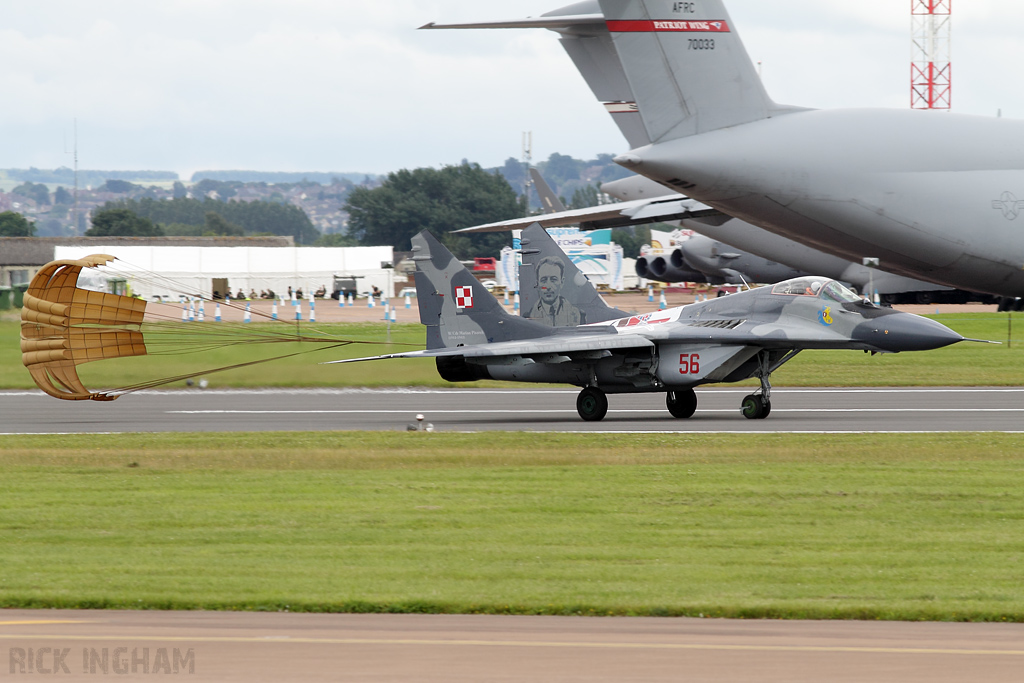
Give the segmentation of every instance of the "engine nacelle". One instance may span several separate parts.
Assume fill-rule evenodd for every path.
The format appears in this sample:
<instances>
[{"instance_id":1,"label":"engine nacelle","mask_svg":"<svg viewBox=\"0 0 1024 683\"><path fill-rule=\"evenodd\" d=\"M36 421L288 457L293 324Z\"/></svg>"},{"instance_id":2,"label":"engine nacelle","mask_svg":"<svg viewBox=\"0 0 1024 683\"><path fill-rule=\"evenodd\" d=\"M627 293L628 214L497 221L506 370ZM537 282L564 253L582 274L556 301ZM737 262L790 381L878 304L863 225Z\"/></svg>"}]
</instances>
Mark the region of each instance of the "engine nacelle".
<instances>
[{"instance_id":1,"label":"engine nacelle","mask_svg":"<svg viewBox=\"0 0 1024 683\"><path fill-rule=\"evenodd\" d=\"M467 363L463 356L448 357L439 357L435 358L437 370L442 379L449 382L470 382L492 378L485 365Z\"/></svg>"}]
</instances>

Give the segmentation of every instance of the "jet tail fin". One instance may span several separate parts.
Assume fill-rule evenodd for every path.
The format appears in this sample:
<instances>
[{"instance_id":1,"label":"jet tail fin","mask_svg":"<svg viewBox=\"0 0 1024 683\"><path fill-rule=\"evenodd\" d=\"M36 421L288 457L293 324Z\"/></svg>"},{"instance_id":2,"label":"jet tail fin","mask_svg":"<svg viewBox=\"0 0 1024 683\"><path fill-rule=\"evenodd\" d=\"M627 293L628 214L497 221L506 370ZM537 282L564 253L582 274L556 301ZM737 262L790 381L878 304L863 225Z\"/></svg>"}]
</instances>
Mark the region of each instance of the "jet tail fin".
<instances>
[{"instance_id":1,"label":"jet tail fin","mask_svg":"<svg viewBox=\"0 0 1024 683\"><path fill-rule=\"evenodd\" d=\"M721 0L702 0L698 2L668 2L656 0L599 0L606 23L650 140L655 143L756 121L787 110L774 104L768 96Z\"/></svg>"},{"instance_id":2,"label":"jet tail fin","mask_svg":"<svg viewBox=\"0 0 1024 683\"><path fill-rule=\"evenodd\" d=\"M541 201L545 214L567 211L566 208L559 197L557 196L536 168L530 167L530 174L535 188Z\"/></svg>"},{"instance_id":3,"label":"jet tail fin","mask_svg":"<svg viewBox=\"0 0 1024 683\"><path fill-rule=\"evenodd\" d=\"M523 260L519 276L523 315L532 320L536 320L550 326L568 326L607 321L627 317L631 314L609 306L603 300L593 285L538 222L523 230L521 239Z\"/></svg>"},{"instance_id":4,"label":"jet tail fin","mask_svg":"<svg viewBox=\"0 0 1024 683\"><path fill-rule=\"evenodd\" d=\"M427 350L550 336L553 330L539 323L508 314L484 286L428 231L423 231L412 238L413 260L416 265L415 279L418 305L421 323L427 327Z\"/></svg>"}]
</instances>

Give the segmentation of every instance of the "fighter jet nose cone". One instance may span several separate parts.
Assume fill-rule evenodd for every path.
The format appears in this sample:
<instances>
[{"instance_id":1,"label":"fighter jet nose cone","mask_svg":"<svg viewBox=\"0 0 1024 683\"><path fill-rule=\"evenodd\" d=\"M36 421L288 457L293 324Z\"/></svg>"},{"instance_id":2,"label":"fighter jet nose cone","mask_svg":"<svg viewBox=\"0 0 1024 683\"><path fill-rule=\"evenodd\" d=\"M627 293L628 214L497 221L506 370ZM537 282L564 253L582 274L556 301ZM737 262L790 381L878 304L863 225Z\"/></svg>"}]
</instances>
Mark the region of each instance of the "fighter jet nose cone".
<instances>
[{"instance_id":1,"label":"fighter jet nose cone","mask_svg":"<svg viewBox=\"0 0 1024 683\"><path fill-rule=\"evenodd\" d=\"M937 349L962 341L963 337L944 325L933 320L908 313L898 313L879 317L860 325L855 336L860 341L864 341L887 351L917 351Z\"/></svg>"}]
</instances>

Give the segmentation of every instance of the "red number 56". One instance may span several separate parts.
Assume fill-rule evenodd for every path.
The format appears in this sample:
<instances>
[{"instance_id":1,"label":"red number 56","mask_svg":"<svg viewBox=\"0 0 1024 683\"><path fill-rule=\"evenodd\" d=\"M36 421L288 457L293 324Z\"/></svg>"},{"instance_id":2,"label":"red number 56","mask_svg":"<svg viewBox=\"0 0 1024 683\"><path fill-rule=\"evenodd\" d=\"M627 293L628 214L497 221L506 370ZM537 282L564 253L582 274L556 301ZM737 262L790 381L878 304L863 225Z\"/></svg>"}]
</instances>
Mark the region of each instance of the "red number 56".
<instances>
[{"instance_id":1,"label":"red number 56","mask_svg":"<svg viewBox=\"0 0 1024 683\"><path fill-rule=\"evenodd\" d=\"M699 374L700 370L699 365L699 354L680 354L679 367L680 374Z\"/></svg>"}]
</instances>

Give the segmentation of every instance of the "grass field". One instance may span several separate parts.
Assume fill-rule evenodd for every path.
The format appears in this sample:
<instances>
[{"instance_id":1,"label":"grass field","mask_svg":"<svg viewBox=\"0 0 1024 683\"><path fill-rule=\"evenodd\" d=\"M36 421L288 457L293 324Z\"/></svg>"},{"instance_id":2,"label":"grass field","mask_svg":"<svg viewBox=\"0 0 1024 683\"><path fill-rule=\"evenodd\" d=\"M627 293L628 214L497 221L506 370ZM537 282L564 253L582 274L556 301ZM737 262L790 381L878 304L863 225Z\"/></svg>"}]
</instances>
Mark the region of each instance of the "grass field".
<instances>
[{"instance_id":1,"label":"grass field","mask_svg":"<svg viewBox=\"0 0 1024 683\"><path fill-rule=\"evenodd\" d=\"M935 351L872 356L856 351L807 351L772 375L776 386L1024 386L1024 340L1012 345L990 345L963 343ZM315 328L340 338L374 343L320 351L208 376L211 383L217 387L286 386L452 386L438 377L432 359L417 359L329 366L317 365L326 360L382 354L422 348L424 327L414 324L392 325L389 345L383 344L388 338L384 324L358 324L321 324ZM308 349L302 344L226 348L201 354L153 356L92 363L79 367L84 382L91 388L119 387L158 377L175 376ZM29 388L34 386L20 362L18 322L0 322L0 389ZM931 316L967 337L1001 341L1008 340L1008 314L976 313ZM486 381L480 386L501 386Z\"/></svg>"},{"instance_id":2,"label":"grass field","mask_svg":"<svg viewBox=\"0 0 1024 683\"><path fill-rule=\"evenodd\" d=\"M1013 435L686 436L370 433L265 434L6 437L0 442L0 606L520 613L1024 621L1024 437Z\"/></svg>"}]
</instances>

